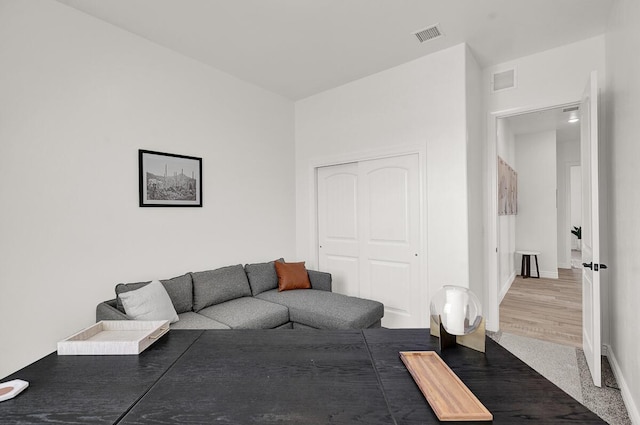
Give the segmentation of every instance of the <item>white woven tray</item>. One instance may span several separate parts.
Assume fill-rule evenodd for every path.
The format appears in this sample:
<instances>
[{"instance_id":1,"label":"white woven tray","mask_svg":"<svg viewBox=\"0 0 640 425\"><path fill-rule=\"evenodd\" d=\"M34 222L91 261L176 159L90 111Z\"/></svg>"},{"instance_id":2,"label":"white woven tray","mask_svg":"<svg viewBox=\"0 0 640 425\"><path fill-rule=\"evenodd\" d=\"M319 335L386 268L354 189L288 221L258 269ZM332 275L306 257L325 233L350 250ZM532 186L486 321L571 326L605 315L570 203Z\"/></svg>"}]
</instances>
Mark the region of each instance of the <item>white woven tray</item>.
<instances>
[{"instance_id":1,"label":"white woven tray","mask_svg":"<svg viewBox=\"0 0 640 425\"><path fill-rule=\"evenodd\" d=\"M139 354L169 331L169 321L144 321L125 320L121 321L101 321L73 335L57 344L58 355L135 355Z\"/></svg>"}]
</instances>

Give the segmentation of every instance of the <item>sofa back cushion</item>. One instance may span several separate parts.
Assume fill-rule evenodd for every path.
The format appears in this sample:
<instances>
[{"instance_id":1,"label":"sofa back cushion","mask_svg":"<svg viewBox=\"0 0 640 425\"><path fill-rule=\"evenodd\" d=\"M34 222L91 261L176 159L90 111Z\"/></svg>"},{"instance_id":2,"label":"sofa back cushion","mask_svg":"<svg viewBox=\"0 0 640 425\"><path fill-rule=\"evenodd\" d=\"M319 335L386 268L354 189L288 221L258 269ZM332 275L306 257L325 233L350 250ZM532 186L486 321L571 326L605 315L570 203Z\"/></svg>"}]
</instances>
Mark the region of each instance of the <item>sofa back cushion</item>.
<instances>
[{"instance_id":1,"label":"sofa back cushion","mask_svg":"<svg viewBox=\"0 0 640 425\"><path fill-rule=\"evenodd\" d=\"M214 270L192 273L193 287L193 310L196 312L206 307L224 302L230 300L246 296L251 296L251 290L247 276L241 264L221 268Z\"/></svg>"},{"instance_id":2,"label":"sofa back cushion","mask_svg":"<svg viewBox=\"0 0 640 425\"><path fill-rule=\"evenodd\" d=\"M179 318L174 306L164 286L160 281L154 280L138 289L120 293L119 297L121 300L127 315L130 319L137 320L168 320L172 323L178 322Z\"/></svg>"},{"instance_id":3,"label":"sofa back cushion","mask_svg":"<svg viewBox=\"0 0 640 425\"><path fill-rule=\"evenodd\" d=\"M193 290L191 274L187 274L169 279L160 281L165 288L172 302L175 309L178 314L193 310ZM125 312L122 302L119 295L122 293L138 289L149 284L150 282L142 282L122 284L118 284L115 289L117 302L117 307L120 311Z\"/></svg>"},{"instance_id":4,"label":"sofa back cushion","mask_svg":"<svg viewBox=\"0 0 640 425\"><path fill-rule=\"evenodd\" d=\"M278 287L278 277L276 273L275 264L274 266L275 261L264 263L246 264L245 269L253 297L268 290L274 289ZM284 261L281 257L277 262L282 262Z\"/></svg>"}]
</instances>

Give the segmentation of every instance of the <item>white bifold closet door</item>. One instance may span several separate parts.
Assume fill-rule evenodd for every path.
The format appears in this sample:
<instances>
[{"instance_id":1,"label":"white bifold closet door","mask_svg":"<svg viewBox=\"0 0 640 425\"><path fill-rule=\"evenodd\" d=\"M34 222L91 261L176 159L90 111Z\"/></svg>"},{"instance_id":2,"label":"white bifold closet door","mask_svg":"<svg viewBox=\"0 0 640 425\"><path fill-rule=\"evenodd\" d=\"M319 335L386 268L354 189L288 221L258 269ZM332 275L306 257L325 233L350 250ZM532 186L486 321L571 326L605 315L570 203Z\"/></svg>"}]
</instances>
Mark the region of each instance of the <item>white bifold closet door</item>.
<instances>
[{"instance_id":1,"label":"white bifold closet door","mask_svg":"<svg viewBox=\"0 0 640 425\"><path fill-rule=\"evenodd\" d=\"M332 273L334 292L377 300L385 305L384 327L425 327L427 313L424 306L429 304L422 296L420 277L420 207L418 154L412 154L319 168L317 184L318 201L317 205L319 253L319 269Z\"/></svg>"}]
</instances>

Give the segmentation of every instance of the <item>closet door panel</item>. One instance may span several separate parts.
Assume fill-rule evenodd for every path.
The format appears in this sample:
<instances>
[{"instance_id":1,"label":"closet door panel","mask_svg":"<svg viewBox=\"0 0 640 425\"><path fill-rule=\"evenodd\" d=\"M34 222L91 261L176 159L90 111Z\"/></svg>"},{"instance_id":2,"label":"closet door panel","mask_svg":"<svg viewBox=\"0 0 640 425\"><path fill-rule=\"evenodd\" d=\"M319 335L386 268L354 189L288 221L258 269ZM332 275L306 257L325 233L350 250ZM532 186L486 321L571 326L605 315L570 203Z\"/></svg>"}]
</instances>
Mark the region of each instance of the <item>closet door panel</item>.
<instances>
[{"instance_id":1,"label":"closet door panel","mask_svg":"<svg viewBox=\"0 0 640 425\"><path fill-rule=\"evenodd\" d=\"M360 267L359 248L358 167L356 163L319 168L317 188L318 198L319 268L332 274L334 292L352 296L359 296Z\"/></svg>"}]
</instances>

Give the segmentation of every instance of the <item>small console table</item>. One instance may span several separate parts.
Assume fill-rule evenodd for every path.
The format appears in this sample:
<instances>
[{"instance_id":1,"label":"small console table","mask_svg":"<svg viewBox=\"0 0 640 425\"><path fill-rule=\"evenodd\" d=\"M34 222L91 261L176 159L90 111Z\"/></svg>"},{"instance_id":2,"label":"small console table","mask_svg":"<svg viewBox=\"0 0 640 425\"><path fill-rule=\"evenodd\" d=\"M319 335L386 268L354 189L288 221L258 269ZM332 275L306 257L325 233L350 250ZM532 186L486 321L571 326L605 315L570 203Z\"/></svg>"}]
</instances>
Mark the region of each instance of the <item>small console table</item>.
<instances>
[{"instance_id":1,"label":"small console table","mask_svg":"<svg viewBox=\"0 0 640 425\"><path fill-rule=\"evenodd\" d=\"M537 251L530 251L520 250L515 252L518 254L522 254L521 269L521 276L524 278L535 277L531 275L531 256L534 256L535 260L537 276L534 278L540 278L540 276L537 256L541 253Z\"/></svg>"}]
</instances>

